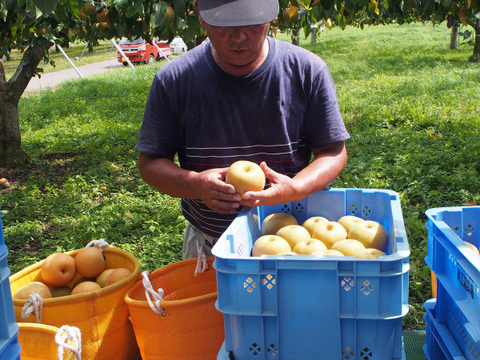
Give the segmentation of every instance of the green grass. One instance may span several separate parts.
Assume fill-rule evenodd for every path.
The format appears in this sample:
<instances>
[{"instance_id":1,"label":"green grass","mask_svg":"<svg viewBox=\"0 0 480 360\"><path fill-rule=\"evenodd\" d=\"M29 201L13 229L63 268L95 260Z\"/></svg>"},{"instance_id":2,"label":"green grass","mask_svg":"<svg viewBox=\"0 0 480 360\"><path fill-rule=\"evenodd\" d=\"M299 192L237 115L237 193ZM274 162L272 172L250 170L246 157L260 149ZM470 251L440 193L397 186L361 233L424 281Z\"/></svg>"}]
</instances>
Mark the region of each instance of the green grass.
<instances>
[{"instance_id":1,"label":"green grass","mask_svg":"<svg viewBox=\"0 0 480 360\"><path fill-rule=\"evenodd\" d=\"M61 47L76 67L97 62L116 59L117 52L110 41L101 41L99 44L93 47L93 52L89 53L88 49L85 42L80 42L72 43L67 47ZM70 69L71 65L67 59L63 55L60 51L56 51L53 46L50 50L50 59L53 63L50 62L46 63L41 62L37 67L42 68L40 75L61 70ZM15 50L10 53L10 61L4 61L5 74L8 81L14 73L24 54L18 50Z\"/></svg>"},{"instance_id":2,"label":"green grass","mask_svg":"<svg viewBox=\"0 0 480 360\"><path fill-rule=\"evenodd\" d=\"M335 80L341 110L351 137L347 145L349 155L348 166L332 186L339 187L390 189L399 192L411 251L410 264L409 314L404 318L405 329L424 329L423 303L431 297L430 272L424 261L427 251L426 208L480 203L480 159L479 154L480 66L467 61L472 49L464 44L457 50L449 50L449 32L418 24L401 26L395 25L330 31L321 33L318 43L312 46L309 39L301 39L301 45L316 53L326 61ZM149 86L156 70L162 63L150 66L118 69L109 74L69 81L53 93L49 92L22 98L19 108L24 148L33 158L29 165L14 171L0 170L0 176L10 178L13 187L1 191L0 205L11 270L15 272L55 251L79 248L91 240L102 238L135 254L143 269L154 270L165 264L181 259L181 249L185 220L181 214L178 200L155 191L142 181L137 170L137 154L133 148L137 138ZM278 35L283 39L289 40L288 35Z\"/></svg>"},{"instance_id":3,"label":"green grass","mask_svg":"<svg viewBox=\"0 0 480 360\"><path fill-rule=\"evenodd\" d=\"M143 113L145 99L156 65L148 67L138 67L134 70L122 69L114 77L109 74L91 79L68 82L54 93L48 92L23 99L19 107L22 119L29 119L22 123L24 149L33 157L28 167L6 175L18 182L12 191L2 198L2 215L5 225L5 233L10 251L10 265L13 272L53 251L78 248L88 241L102 238L138 255L143 268L153 269L178 259L185 222L181 216L178 202L161 195L141 181L137 171L136 154L133 148ZM8 219L12 219L17 224L10 228Z\"/></svg>"}]
</instances>

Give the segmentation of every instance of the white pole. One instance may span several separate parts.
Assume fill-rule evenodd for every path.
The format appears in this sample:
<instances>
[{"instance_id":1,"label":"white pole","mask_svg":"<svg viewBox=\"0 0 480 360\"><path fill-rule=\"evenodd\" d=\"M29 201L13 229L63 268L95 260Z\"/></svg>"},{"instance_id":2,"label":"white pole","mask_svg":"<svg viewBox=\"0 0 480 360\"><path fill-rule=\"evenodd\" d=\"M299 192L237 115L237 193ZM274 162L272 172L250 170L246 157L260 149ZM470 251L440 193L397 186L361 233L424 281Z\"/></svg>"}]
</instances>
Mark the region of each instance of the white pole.
<instances>
[{"instance_id":1,"label":"white pole","mask_svg":"<svg viewBox=\"0 0 480 360\"><path fill-rule=\"evenodd\" d=\"M87 48L89 44L89 42L88 40L83 50L79 59L82 59L83 55L84 55L85 51Z\"/></svg>"},{"instance_id":2,"label":"white pole","mask_svg":"<svg viewBox=\"0 0 480 360\"><path fill-rule=\"evenodd\" d=\"M126 61L132 69L136 69L135 68L128 58L124 53L122 49L120 47L115 41L112 37L111 41L116 48L120 53L121 55Z\"/></svg>"},{"instance_id":3,"label":"white pole","mask_svg":"<svg viewBox=\"0 0 480 360\"><path fill-rule=\"evenodd\" d=\"M82 75L70 59L61 47L61 46L57 44L57 48L60 50L63 55L68 61L77 73L83 80L85 78Z\"/></svg>"},{"instance_id":4,"label":"white pole","mask_svg":"<svg viewBox=\"0 0 480 360\"><path fill-rule=\"evenodd\" d=\"M152 42L155 46L165 59L167 59L168 62L170 62L170 60L167 55L164 54L162 50L157 44L155 40L152 41Z\"/></svg>"}]
</instances>

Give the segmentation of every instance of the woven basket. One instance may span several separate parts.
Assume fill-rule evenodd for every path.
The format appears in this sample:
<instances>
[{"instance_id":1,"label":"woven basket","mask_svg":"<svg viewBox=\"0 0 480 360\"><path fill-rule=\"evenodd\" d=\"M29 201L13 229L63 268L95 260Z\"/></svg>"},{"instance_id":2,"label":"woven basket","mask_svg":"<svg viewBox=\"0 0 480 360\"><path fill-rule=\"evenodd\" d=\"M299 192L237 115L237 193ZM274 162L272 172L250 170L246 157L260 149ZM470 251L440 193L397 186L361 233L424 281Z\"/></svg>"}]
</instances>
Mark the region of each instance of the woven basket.
<instances>
[{"instance_id":1,"label":"woven basket","mask_svg":"<svg viewBox=\"0 0 480 360\"><path fill-rule=\"evenodd\" d=\"M78 294L55 298L43 299L42 324L55 326L59 328L64 325L74 326L80 329L82 338L82 360L94 359L99 360L134 360L139 358L139 351L132 325L129 319L128 307L125 302L124 297L127 292L136 282L140 268L138 260L132 255L124 250L108 247L103 249L106 262L106 268L124 267L133 272L129 277L109 286L90 293ZM10 277L12 295L22 286L30 282L41 280L40 271L43 260L24 269ZM16 322L24 322L37 323L34 314L23 320L21 315L25 300L13 299ZM75 257L79 250L67 253ZM72 285L79 277L79 273L70 285Z\"/></svg>"},{"instance_id":2,"label":"woven basket","mask_svg":"<svg viewBox=\"0 0 480 360\"><path fill-rule=\"evenodd\" d=\"M151 273L148 277L155 292L161 287L164 291L164 301L160 301L160 306L165 311L165 315L158 315L150 307L146 299L145 289L141 280L125 295L125 300L128 305L135 333L143 360L199 360L216 359L225 337L224 331L223 314L216 310L215 303L217 298L216 281L216 273L213 267L213 258L208 258L209 269L194 276L197 259L186 260L167 265Z\"/></svg>"},{"instance_id":3,"label":"woven basket","mask_svg":"<svg viewBox=\"0 0 480 360\"><path fill-rule=\"evenodd\" d=\"M53 326L33 323L19 323L18 341L21 346L21 360L52 360L57 359L58 345L55 341L55 337L60 328L58 328ZM73 352L65 349L63 359L66 360L75 360L76 358Z\"/></svg>"}]
</instances>

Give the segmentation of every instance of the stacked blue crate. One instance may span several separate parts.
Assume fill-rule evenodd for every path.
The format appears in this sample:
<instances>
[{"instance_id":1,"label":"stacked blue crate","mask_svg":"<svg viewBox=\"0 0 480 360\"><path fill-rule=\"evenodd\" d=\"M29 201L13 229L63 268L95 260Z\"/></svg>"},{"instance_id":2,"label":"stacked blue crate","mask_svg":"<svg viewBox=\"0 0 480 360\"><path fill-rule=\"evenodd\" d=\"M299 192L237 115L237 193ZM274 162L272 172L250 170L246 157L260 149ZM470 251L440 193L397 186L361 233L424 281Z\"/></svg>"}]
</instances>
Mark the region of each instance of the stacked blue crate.
<instances>
[{"instance_id":1,"label":"stacked blue crate","mask_svg":"<svg viewBox=\"0 0 480 360\"><path fill-rule=\"evenodd\" d=\"M20 359L20 346L18 342L18 326L15 320L15 318L9 280L10 270L7 263L7 248L4 241L2 222L1 215L0 216L0 359L6 359L11 360Z\"/></svg>"},{"instance_id":2,"label":"stacked blue crate","mask_svg":"<svg viewBox=\"0 0 480 360\"><path fill-rule=\"evenodd\" d=\"M428 209L426 213L428 220L426 224L428 231L428 252L425 261L437 277L437 284L434 324L440 324L451 337L465 359L470 360L480 360L480 258L465 242L472 244L478 249L480 245L480 206L466 206L464 207L448 207ZM427 346L427 350L433 353L435 350ZM427 322L427 338L429 334ZM448 351L452 348L443 347Z\"/></svg>"},{"instance_id":3,"label":"stacked blue crate","mask_svg":"<svg viewBox=\"0 0 480 360\"><path fill-rule=\"evenodd\" d=\"M430 299L426 301L424 306L426 311L424 317L426 324L426 343L423 348L426 356L428 360L465 360L465 358L449 331L446 325L438 321L436 315L436 299Z\"/></svg>"}]
</instances>

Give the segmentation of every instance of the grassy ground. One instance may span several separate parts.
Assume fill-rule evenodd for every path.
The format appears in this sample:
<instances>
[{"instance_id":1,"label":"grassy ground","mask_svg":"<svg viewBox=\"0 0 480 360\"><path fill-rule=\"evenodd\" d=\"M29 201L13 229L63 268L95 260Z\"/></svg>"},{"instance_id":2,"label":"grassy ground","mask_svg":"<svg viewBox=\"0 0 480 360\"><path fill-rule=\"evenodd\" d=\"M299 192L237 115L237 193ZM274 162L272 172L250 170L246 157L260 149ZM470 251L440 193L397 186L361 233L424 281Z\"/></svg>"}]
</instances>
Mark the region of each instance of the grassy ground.
<instances>
[{"instance_id":1,"label":"grassy ground","mask_svg":"<svg viewBox=\"0 0 480 360\"><path fill-rule=\"evenodd\" d=\"M480 66L467 62L472 48L463 45L457 50L448 49L450 32L419 24L401 26L395 25L323 32L316 45L303 38L300 43L326 60L335 81L341 110L352 138L348 142L349 161L347 167L332 186L389 189L399 192L411 251L409 300L410 311L403 321L406 329L423 329L423 303L431 297L430 272L424 261L427 250L424 212L427 208L480 203L479 117L480 109ZM24 148L33 158L29 165L14 171L0 170L0 177L10 178L13 187L1 191L0 205L11 270L15 272L55 251L79 248L91 240L102 238L136 254L143 269L154 269L179 259L185 221L180 212L179 201L154 191L140 179L137 168L137 154L134 149L150 84L156 70L162 63L150 66L120 69L110 74L68 82L56 91L23 98L19 106Z\"/></svg>"},{"instance_id":2,"label":"grassy ground","mask_svg":"<svg viewBox=\"0 0 480 360\"><path fill-rule=\"evenodd\" d=\"M69 47L61 47L74 64L75 66L79 66L107 60L115 59L117 55L117 52L110 41L102 41L93 47L93 52L89 53L86 42L79 42L70 44ZM63 70L72 68L70 64L60 51L54 48L50 48L50 59L54 62L43 63L39 64L39 67L43 68L42 74ZM12 76L21 60L23 53L17 50L11 52L10 61L4 61L5 72L7 80Z\"/></svg>"}]
</instances>

